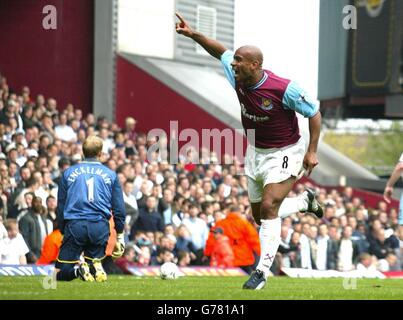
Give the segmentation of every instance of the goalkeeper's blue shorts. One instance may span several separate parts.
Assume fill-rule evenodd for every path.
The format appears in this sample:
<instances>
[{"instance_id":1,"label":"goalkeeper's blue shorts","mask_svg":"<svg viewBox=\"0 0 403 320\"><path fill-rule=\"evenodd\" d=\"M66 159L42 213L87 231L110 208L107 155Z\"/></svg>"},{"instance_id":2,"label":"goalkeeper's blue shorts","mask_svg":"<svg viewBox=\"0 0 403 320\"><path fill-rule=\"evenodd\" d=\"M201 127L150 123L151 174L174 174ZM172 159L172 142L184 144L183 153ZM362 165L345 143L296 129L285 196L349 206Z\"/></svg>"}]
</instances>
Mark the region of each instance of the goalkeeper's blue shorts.
<instances>
[{"instance_id":1,"label":"goalkeeper's blue shorts","mask_svg":"<svg viewBox=\"0 0 403 320\"><path fill-rule=\"evenodd\" d=\"M71 264L79 263L81 254L84 253L84 258L87 260L100 259L104 258L110 232L108 220L91 221L85 220L71 220L66 223L64 230L64 237L56 264L56 268L59 268L61 265L66 263Z\"/></svg>"}]
</instances>

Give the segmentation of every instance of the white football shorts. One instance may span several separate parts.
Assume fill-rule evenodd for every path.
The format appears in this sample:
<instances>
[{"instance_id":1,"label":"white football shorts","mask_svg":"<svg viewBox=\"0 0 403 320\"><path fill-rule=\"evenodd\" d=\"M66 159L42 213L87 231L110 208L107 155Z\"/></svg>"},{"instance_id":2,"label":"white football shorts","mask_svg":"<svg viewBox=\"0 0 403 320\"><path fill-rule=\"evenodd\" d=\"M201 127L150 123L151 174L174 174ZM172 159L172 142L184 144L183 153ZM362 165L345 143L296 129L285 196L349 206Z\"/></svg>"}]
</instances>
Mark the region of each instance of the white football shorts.
<instances>
[{"instance_id":1,"label":"white football shorts","mask_svg":"<svg viewBox=\"0 0 403 320\"><path fill-rule=\"evenodd\" d=\"M303 172L303 161L306 150L305 140L301 137L297 143L281 148L277 148L263 149L248 145L245 158L245 174L248 178L248 189L249 199L251 203L261 202L264 187L269 184L279 183L288 179L292 176L295 177L300 177Z\"/></svg>"}]
</instances>

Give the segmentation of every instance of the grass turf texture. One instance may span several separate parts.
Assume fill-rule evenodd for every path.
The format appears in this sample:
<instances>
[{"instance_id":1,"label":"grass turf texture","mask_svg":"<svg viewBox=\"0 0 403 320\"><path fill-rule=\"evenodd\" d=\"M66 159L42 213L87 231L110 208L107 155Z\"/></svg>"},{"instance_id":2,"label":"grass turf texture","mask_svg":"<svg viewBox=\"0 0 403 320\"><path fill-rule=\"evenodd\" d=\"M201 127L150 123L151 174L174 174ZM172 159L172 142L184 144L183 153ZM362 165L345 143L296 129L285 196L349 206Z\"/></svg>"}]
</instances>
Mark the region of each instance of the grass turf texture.
<instances>
[{"instance_id":1,"label":"grass turf texture","mask_svg":"<svg viewBox=\"0 0 403 320\"><path fill-rule=\"evenodd\" d=\"M234 300L307 299L322 299L339 300L350 299L354 300L375 299L403 299L403 279L357 279L356 288L348 290L343 287L343 279L307 279L280 277L271 278L264 289L259 291L252 291L240 289L248 277L204 277L188 276L173 280L162 280L156 277L109 276L108 281L103 283L88 283L77 279L71 282L58 282L56 289L45 290L42 285L44 277L37 276L27 277L1 277L0 278L0 300L13 299L25 299L29 300L36 299L46 300L55 299L72 299L76 300L95 299L167 300Z\"/></svg>"}]
</instances>

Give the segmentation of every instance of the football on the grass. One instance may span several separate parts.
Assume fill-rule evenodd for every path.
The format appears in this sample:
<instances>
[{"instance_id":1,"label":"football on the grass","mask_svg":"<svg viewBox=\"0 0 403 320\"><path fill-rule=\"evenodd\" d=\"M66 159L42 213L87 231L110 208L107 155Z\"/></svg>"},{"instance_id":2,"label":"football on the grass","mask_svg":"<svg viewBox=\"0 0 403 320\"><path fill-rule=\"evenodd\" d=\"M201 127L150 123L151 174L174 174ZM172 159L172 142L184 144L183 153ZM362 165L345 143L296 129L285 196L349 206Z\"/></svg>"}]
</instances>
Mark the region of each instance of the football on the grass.
<instances>
[{"instance_id":1,"label":"football on the grass","mask_svg":"<svg viewBox=\"0 0 403 320\"><path fill-rule=\"evenodd\" d=\"M168 262L161 265L160 270L160 277L165 280L169 280L176 279L179 275L179 269L176 264L175 264L171 262Z\"/></svg>"}]
</instances>

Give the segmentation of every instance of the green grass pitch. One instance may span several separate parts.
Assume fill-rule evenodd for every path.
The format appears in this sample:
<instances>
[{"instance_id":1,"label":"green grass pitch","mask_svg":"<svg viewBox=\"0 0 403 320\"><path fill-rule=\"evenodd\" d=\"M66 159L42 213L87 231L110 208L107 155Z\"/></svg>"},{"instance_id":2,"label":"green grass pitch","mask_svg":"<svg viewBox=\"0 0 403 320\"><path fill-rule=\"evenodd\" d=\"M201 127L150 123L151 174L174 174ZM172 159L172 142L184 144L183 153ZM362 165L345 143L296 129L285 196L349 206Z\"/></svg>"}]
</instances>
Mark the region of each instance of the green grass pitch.
<instances>
[{"instance_id":1,"label":"green grass pitch","mask_svg":"<svg viewBox=\"0 0 403 320\"><path fill-rule=\"evenodd\" d=\"M78 280L66 283L58 282L56 289L44 289L43 284L44 277L37 276L29 277L2 277L0 279L0 300L13 299L39 299L44 300L57 299L61 300L68 299L82 300L89 299L98 299L165 300L253 300L262 299L266 300L283 299L312 299L316 300L321 299L339 300L350 299L354 300L375 299L396 299L403 300L403 279L357 279L356 283L344 281L338 278L328 279L306 279L282 277L270 278L265 288L259 291L249 291L240 289L248 277L208 277L188 276L173 280L163 280L157 277L113 276L109 276L108 281L103 283L89 283Z\"/></svg>"}]
</instances>

